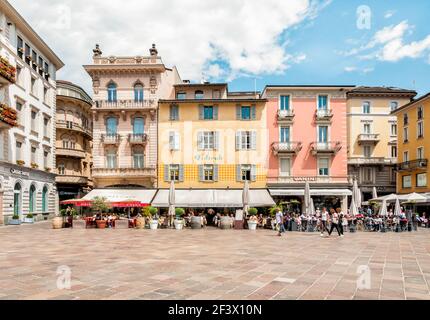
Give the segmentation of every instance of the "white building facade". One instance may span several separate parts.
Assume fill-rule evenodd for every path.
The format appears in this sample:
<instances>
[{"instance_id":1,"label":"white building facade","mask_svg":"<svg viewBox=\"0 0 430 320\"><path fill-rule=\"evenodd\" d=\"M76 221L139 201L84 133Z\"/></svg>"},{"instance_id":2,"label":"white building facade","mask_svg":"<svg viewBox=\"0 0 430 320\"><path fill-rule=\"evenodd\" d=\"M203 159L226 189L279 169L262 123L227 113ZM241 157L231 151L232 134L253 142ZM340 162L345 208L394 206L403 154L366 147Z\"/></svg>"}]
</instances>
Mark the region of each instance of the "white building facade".
<instances>
[{"instance_id":1,"label":"white building facade","mask_svg":"<svg viewBox=\"0 0 430 320\"><path fill-rule=\"evenodd\" d=\"M56 92L56 73L64 64L10 4L5 0L0 0L0 56L16 69L15 81L0 86L0 102L16 111L17 121L16 125L0 128L0 224L6 224L16 214L22 219L31 212L36 220L44 220L54 215L58 207L57 192L55 184L55 146Z\"/></svg>"}]
</instances>

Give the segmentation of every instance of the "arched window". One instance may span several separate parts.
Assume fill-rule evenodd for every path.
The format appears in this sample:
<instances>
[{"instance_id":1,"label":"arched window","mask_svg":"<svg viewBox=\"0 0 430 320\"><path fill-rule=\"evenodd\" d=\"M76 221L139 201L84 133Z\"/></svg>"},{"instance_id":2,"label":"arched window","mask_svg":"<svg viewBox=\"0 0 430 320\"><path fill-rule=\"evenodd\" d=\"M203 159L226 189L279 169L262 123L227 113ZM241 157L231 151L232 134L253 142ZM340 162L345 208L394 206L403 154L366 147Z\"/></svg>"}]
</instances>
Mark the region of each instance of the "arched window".
<instances>
[{"instance_id":1,"label":"arched window","mask_svg":"<svg viewBox=\"0 0 430 320\"><path fill-rule=\"evenodd\" d=\"M107 135L116 135L117 133L117 118L115 117L108 117L106 121L106 127Z\"/></svg>"},{"instance_id":2,"label":"arched window","mask_svg":"<svg viewBox=\"0 0 430 320\"><path fill-rule=\"evenodd\" d=\"M14 187L14 215L18 215L21 216L21 209L22 193L21 183L16 183Z\"/></svg>"},{"instance_id":3,"label":"arched window","mask_svg":"<svg viewBox=\"0 0 430 320\"><path fill-rule=\"evenodd\" d=\"M115 83L109 83L107 88L108 96L108 101L111 102L116 102L117 100L117 87Z\"/></svg>"},{"instance_id":4,"label":"arched window","mask_svg":"<svg viewBox=\"0 0 430 320\"><path fill-rule=\"evenodd\" d=\"M133 134L136 135L143 135L144 133L144 119L141 117L135 117L133 123Z\"/></svg>"},{"instance_id":5,"label":"arched window","mask_svg":"<svg viewBox=\"0 0 430 320\"><path fill-rule=\"evenodd\" d=\"M134 96L135 102L142 102L144 98L144 92L143 85L139 83L134 85Z\"/></svg>"},{"instance_id":6,"label":"arched window","mask_svg":"<svg viewBox=\"0 0 430 320\"><path fill-rule=\"evenodd\" d=\"M30 186L29 199L29 212L31 213L35 212L36 206L36 187L33 185Z\"/></svg>"},{"instance_id":7,"label":"arched window","mask_svg":"<svg viewBox=\"0 0 430 320\"><path fill-rule=\"evenodd\" d=\"M133 149L133 164L134 168L144 168L144 151L142 147L137 147Z\"/></svg>"},{"instance_id":8,"label":"arched window","mask_svg":"<svg viewBox=\"0 0 430 320\"><path fill-rule=\"evenodd\" d=\"M46 213L47 211L48 213L48 190L47 186L44 186L42 192L42 212Z\"/></svg>"},{"instance_id":9,"label":"arched window","mask_svg":"<svg viewBox=\"0 0 430 320\"><path fill-rule=\"evenodd\" d=\"M110 148L106 150L106 164L107 168L116 168L117 166L117 150L114 148Z\"/></svg>"},{"instance_id":10,"label":"arched window","mask_svg":"<svg viewBox=\"0 0 430 320\"><path fill-rule=\"evenodd\" d=\"M199 90L198 90L196 91L195 92L195 99L204 99L204 95L203 91Z\"/></svg>"}]
</instances>

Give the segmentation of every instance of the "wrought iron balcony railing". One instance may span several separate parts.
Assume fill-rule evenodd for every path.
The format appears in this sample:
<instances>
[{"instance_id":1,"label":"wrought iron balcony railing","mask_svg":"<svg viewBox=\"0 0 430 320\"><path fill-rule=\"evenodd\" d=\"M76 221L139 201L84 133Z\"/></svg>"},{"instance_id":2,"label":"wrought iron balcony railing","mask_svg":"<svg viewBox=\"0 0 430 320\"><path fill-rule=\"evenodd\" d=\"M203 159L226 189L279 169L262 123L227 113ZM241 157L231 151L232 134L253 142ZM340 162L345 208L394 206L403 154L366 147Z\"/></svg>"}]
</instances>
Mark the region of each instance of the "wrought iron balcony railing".
<instances>
[{"instance_id":1,"label":"wrought iron balcony railing","mask_svg":"<svg viewBox=\"0 0 430 320\"><path fill-rule=\"evenodd\" d=\"M405 171L417 169L423 169L427 168L428 163L428 159L416 159L418 160L414 160L400 163L397 164L397 171Z\"/></svg>"},{"instance_id":2,"label":"wrought iron balcony railing","mask_svg":"<svg viewBox=\"0 0 430 320\"><path fill-rule=\"evenodd\" d=\"M129 143L132 144L145 144L147 141L147 134L143 133L141 134L129 134L128 139Z\"/></svg>"}]
</instances>

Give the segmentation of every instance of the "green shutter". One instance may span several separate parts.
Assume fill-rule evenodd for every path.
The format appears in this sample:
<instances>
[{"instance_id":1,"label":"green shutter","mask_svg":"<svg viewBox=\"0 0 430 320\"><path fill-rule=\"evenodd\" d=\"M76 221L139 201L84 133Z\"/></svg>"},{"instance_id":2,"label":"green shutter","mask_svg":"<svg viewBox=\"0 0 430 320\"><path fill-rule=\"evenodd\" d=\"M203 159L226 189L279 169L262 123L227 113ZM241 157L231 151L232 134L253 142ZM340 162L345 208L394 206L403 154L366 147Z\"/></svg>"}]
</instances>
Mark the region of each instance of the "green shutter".
<instances>
[{"instance_id":1,"label":"green shutter","mask_svg":"<svg viewBox=\"0 0 430 320\"><path fill-rule=\"evenodd\" d=\"M184 181L184 165L179 165L179 181L182 182Z\"/></svg>"},{"instance_id":2,"label":"green shutter","mask_svg":"<svg viewBox=\"0 0 430 320\"><path fill-rule=\"evenodd\" d=\"M238 104L236 106L236 118L237 120L241 120L241 106L242 105Z\"/></svg>"},{"instance_id":3,"label":"green shutter","mask_svg":"<svg viewBox=\"0 0 430 320\"><path fill-rule=\"evenodd\" d=\"M236 166L236 181L238 182L242 181L241 176L241 166L242 165L238 164Z\"/></svg>"},{"instance_id":4,"label":"green shutter","mask_svg":"<svg viewBox=\"0 0 430 320\"><path fill-rule=\"evenodd\" d=\"M251 181L256 181L256 165L251 165Z\"/></svg>"},{"instance_id":5,"label":"green shutter","mask_svg":"<svg viewBox=\"0 0 430 320\"><path fill-rule=\"evenodd\" d=\"M214 182L217 182L219 178L217 177L219 176L218 171L218 165L213 165L213 178Z\"/></svg>"},{"instance_id":6,"label":"green shutter","mask_svg":"<svg viewBox=\"0 0 430 320\"><path fill-rule=\"evenodd\" d=\"M203 120L204 118L204 106L200 104L199 107L199 120Z\"/></svg>"},{"instance_id":7,"label":"green shutter","mask_svg":"<svg viewBox=\"0 0 430 320\"><path fill-rule=\"evenodd\" d=\"M213 108L213 118L214 120L218 120L218 105L214 105Z\"/></svg>"},{"instance_id":8,"label":"green shutter","mask_svg":"<svg viewBox=\"0 0 430 320\"><path fill-rule=\"evenodd\" d=\"M203 165L198 165L198 169L199 179L200 182L204 181L203 172Z\"/></svg>"},{"instance_id":9,"label":"green shutter","mask_svg":"<svg viewBox=\"0 0 430 320\"><path fill-rule=\"evenodd\" d=\"M251 107L251 118L252 120L256 120L256 107L257 106L253 105Z\"/></svg>"},{"instance_id":10,"label":"green shutter","mask_svg":"<svg viewBox=\"0 0 430 320\"><path fill-rule=\"evenodd\" d=\"M164 181L167 182L170 180L169 173L169 165L164 165Z\"/></svg>"}]
</instances>

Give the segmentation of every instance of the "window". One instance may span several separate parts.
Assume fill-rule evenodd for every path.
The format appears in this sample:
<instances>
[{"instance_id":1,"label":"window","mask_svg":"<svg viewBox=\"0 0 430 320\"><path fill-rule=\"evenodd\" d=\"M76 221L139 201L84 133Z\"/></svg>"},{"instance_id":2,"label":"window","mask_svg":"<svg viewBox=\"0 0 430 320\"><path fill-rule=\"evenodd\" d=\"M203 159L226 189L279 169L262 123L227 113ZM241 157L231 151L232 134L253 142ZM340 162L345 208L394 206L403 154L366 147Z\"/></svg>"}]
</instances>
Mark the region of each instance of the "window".
<instances>
[{"instance_id":1,"label":"window","mask_svg":"<svg viewBox=\"0 0 430 320\"><path fill-rule=\"evenodd\" d=\"M63 164L59 164L58 167L58 174L61 175L65 175L65 165Z\"/></svg>"},{"instance_id":2,"label":"window","mask_svg":"<svg viewBox=\"0 0 430 320\"><path fill-rule=\"evenodd\" d=\"M214 181L214 165L205 165L201 166L201 175L202 173L201 180L204 181Z\"/></svg>"},{"instance_id":3,"label":"window","mask_svg":"<svg viewBox=\"0 0 430 320\"><path fill-rule=\"evenodd\" d=\"M170 150L180 150L180 136L178 132L171 131L170 133L169 131L169 146Z\"/></svg>"},{"instance_id":4,"label":"window","mask_svg":"<svg viewBox=\"0 0 430 320\"><path fill-rule=\"evenodd\" d=\"M395 168L390 168L390 182L395 184L396 182L397 184L397 172Z\"/></svg>"},{"instance_id":5,"label":"window","mask_svg":"<svg viewBox=\"0 0 430 320\"><path fill-rule=\"evenodd\" d=\"M179 120L179 106L177 105L172 105L170 106L170 110L169 117L170 121L175 121Z\"/></svg>"},{"instance_id":6,"label":"window","mask_svg":"<svg viewBox=\"0 0 430 320\"><path fill-rule=\"evenodd\" d=\"M424 125L423 121L418 121L417 124L417 138L422 138L424 134L424 130L423 125Z\"/></svg>"},{"instance_id":7,"label":"window","mask_svg":"<svg viewBox=\"0 0 430 320\"><path fill-rule=\"evenodd\" d=\"M371 157L372 151L371 146L363 146L363 153L364 157L368 158Z\"/></svg>"},{"instance_id":8,"label":"window","mask_svg":"<svg viewBox=\"0 0 430 320\"><path fill-rule=\"evenodd\" d=\"M106 162L107 168L108 168L112 169L117 167L117 157L116 150L114 149L108 149L106 152Z\"/></svg>"},{"instance_id":9,"label":"window","mask_svg":"<svg viewBox=\"0 0 430 320\"><path fill-rule=\"evenodd\" d=\"M44 103L48 104L47 103L49 102L49 98L48 93L49 93L48 88L44 87L44 93L43 97Z\"/></svg>"},{"instance_id":10,"label":"window","mask_svg":"<svg viewBox=\"0 0 430 320\"><path fill-rule=\"evenodd\" d=\"M236 116L237 120L255 120L256 118L256 106L237 106L236 109Z\"/></svg>"},{"instance_id":11,"label":"window","mask_svg":"<svg viewBox=\"0 0 430 320\"><path fill-rule=\"evenodd\" d=\"M22 188L20 184L18 183L16 183L14 187L14 215L18 215L21 216L22 214L21 210L22 198Z\"/></svg>"},{"instance_id":12,"label":"window","mask_svg":"<svg viewBox=\"0 0 430 320\"><path fill-rule=\"evenodd\" d=\"M364 167L363 169L362 167L362 182L367 183L373 183L373 168L368 167Z\"/></svg>"},{"instance_id":13,"label":"window","mask_svg":"<svg viewBox=\"0 0 430 320\"><path fill-rule=\"evenodd\" d=\"M409 155L408 151L404 151L403 154L403 162L408 162L409 160Z\"/></svg>"},{"instance_id":14,"label":"window","mask_svg":"<svg viewBox=\"0 0 430 320\"><path fill-rule=\"evenodd\" d=\"M21 102L17 101L16 101L16 106L18 122L20 125L24 125L25 124L24 121L24 117L22 115L23 104Z\"/></svg>"},{"instance_id":15,"label":"window","mask_svg":"<svg viewBox=\"0 0 430 320\"><path fill-rule=\"evenodd\" d=\"M397 146L391 146L391 157L393 158L397 158Z\"/></svg>"},{"instance_id":16,"label":"window","mask_svg":"<svg viewBox=\"0 0 430 320\"><path fill-rule=\"evenodd\" d=\"M364 134L370 134L371 132L371 125L366 123L363 128Z\"/></svg>"},{"instance_id":17,"label":"window","mask_svg":"<svg viewBox=\"0 0 430 320\"><path fill-rule=\"evenodd\" d=\"M212 120L214 117L213 111L214 111L212 106L204 106L203 109L204 116L203 117L204 120Z\"/></svg>"},{"instance_id":18,"label":"window","mask_svg":"<svg viewBox=\"0 0 430 320\"><path fill-rule=\"evenodd\" d=\"M62 143L62 145L64 149L69 149L70 144L69 142L69 138L67 137L65 138L63 138Z\"/></svg>"},{"instance_id":19,"label":"window","mask_svg":"<svg viewBox=\"0 0 430 320\"><path fill-rule=\"evenodd\" d=\"M397 136L397 124L391 124L391 136Z\"/></svg>"},{"instance_id":20,"label":"window","mask_svg":"<svg viewBox=\"0 0 430 320\"><path fill-rule=\"evenodd\" d=\"M218 133L213 131L206 131L202 132L198 132L198 146L199 150L214 150L218 149Z\"/></svg>"},{"instance_id":21,"label":"window","mask_svg":"<svg viewBox=\"0 0 430 320\"><path fill-rule=\"evenodd\" d=\"M35 70L37 70L37 54L33 49L32 51L32 68Z\"/></svg>"},{"instance_id":22,"label":"window","mask_svg":"<svg viewBox=\"0 0 430 320\"><path fill-rule=\"evenodd\" d=\"M420 174L416 174L416 186L419 187L426 187L427 185L427 173L418 173Z\"/></svg>"},{"instance_id":23,"label":"window","mask_svg":"<svg viewBox=\"0 0 430 320\"><path fill-rule=\"evenodd\" d=\"M117 118L115 117L108 117L106 121L106 129L107 135L112 136L117 134Z\"/></svg>"},{"instance_id":24,"label":"window","mask_svg":"<svg viewBox=\"0 0 430 320\"><path fill-rule=\"evenodd\" d=\"M18 56L22 59L23 57L24 48L24 44L22 38L21 39L18 35L17 40L17 52Z\"/></svg>"},{"instance_id":25,"label":"window","mask_svg":"<svg viewBox=\"0 0 430 320\"><path fill-rule=\"evenodd\" d=\"M287 177L291 175L291 162L290 158L280 158L280 176L283 177Z\"/></svg>"},{"instance_id":26,"label":"window","mask_svg":"<svg viewBox=\"0 0 430 320\"><path fill-rule=\"evenodd\" d=\"M329 174L329 159L327 158L319 158L318 161L318 175L321 176L328 176Z\"/></svg>"},{"instance_id":27,"label":"window","mask_svg":"<svg viewBox=\"0 0 430 320\"><path fill-rule=\"evenodd\" d=\"M282 143L286 143L290 142L290 127L280 127L280 142Z\"/></svg>"},{"instance_id":28,"label":"window","mask_svg":"<svg viewBox=\"0 0 430 320\"><path fill-rule=\"evenodd\" d=\"M44 63L44 67L45 79L48 80L49 78L49 66L47 62Z\"/></svg>"},{"instance_id":29,"label":"window","mask_svg":"<svg viewBox=\"0 0 430 320\"><path fill-rule=\"evenodd\" d=\"M27 44L25 44L25 62L28 64L30 64L30 56L31 52L30 54L31 49L29 45Z\"/></svg>"},{"instance_id":30,"label":"window","mask_svg":"<svg viewBox=\"0 0 430 320\"><path fill-rule=\"evenodd\" d=\"M398 107L398 103L397 101L394 101L390 102L390 110L393 111L397 109Z\"/></svg>"},{"instance_id":31,"label":"window","mask_svg":"<svg viewBox=\"0 0 430 320\"><path fill-rule=\"evenodd\" d=\"M133 162L134 168L144 168L144 155L143 148L137 148L133 150Z\"/></svg>"},{"instance_id":32,"label":"window","mask_svg":"<svg viewBox=\"0 0 430 320\"><path fill-rule=\"evenodd\" d=\"M48 188L45 186L44 185L42 192L42 212L44 212L44 213L48 212Z\"/></svg>"},{"instance_id":33,"label":"window","mask_svg":"<svg viewBox=\"0 0 430 320\"><path fill-rule=\"evenodd\" d=\"M133 123L133 134L136 135L143 135L144 133L144 118L140 117L135 117Z\"/></svg>"},{"instance_id":34,"label":"window","mask_svg":"<svg viewBox=\"0 0 430 320\"><path fill-rule=\"evenodd\" d=\"M244 181L251 181L251 166L249 165L242 165L241 168L241 180Z\"/></svg>"},{"instance_id":35,"label":"window","mask_svg":"<svg viewBox=\"0 0 430 320\"><path fill-rule=\"evenodd\" d=\"M42 57L39 56L38 64L39 68L39 73L42 77L43 75L43 71L44 59L43 61Z\"/></svg>"},{"instance_id":36,"label":"window","mask_svg":"<svg viewBox=\"0 0 430 320\"><path fill-rule=\"evenodd\" d=\"M34 185L32 185L30 186L29 195L29 212L31 213L35 212L36 206L36 189Z\"/></svg>"},{"instance_id":37,"label":"window","mask_svg":"<svg viewBox=\"0 0 430 320\"><path fill-rule=\"evenodd\" d=\"M32 163L36 163L37 161L36 157L37 155L37 151L36 147L32 146L31 149L31 161Z\"/></svg>"},{"instance_id":38,"label":"window","mask_svg":"<svg viewBox=\"0 0 430 320\"><path fill-rule=\"evenodd\" d=\"M404 125L408 125L408 115L406 112L403 116L403 121Z\"/></svg>"},{"instance_id":39,"label":"window","mask_svg":"<svg viewBox=\"0 0 430 320\"><path fill-rule=\"evenodd\" d=\"M406 128L403 128L403 140L404 142L408 142L408 127L404 127Z\"/></svg>"},{"instance_id":40,"label":"window","mask_svg":"<svg viewBox=\"0 0 430 320\"><path fill-rule=\"evenodd\" d=\"M22 86L22 68L18 66L16 68L16 83L21 86Z\"/></svg>"},{"instance_id":41,"label":"window","mask_svg":"<svg viewBox=\"0 0 430 320\"><path fill-rule=\"evenodd\" d=\"M318 110L328 110L328 96L326 95L319 95L318 98Z\"/></svg>"},{"instance_id":42,"label":"window","mask_svg":"<svg viewBox=\"0 0 430 320\"><path fill-rule=\"evenodd\" d=\"M143 102L144 98L144 88L142 84L136 84L134 87L134 98L135 102Z\"/></svg>"},{"instance_id":43,"label":"window","mask_svg":"<svg viewBox=\"0 0 430 320\"><path fill-rule=\"evenodd\" d=\"M290 96L286 95L281 95L280 98L280 110L290 110Z\"/></svg>"},{"instance_id":44,"label":"window","mask_svg":"<svg viewBox=\"0 0 430 320\"><path fill-rule=\"evenodd\" d=\"M425 158L424 153L424 148L422 147L418 147L417 150L417 158L418 160L423 159Z\"/></svg>"},{"instance_id":45,"label":"window","mask_svg":"<svg viewBox=\"0 0 430 320\"><path fill-rule=\"evenodd\" d=\"M327 143L328 141L328 126L319 126L318 129L318 143Z\"/></svg>"},{"instance_id":46,"label":"window","mask_svg":"<svg viewBox=\"0 0 430 320\"><path fill-rule=\"evenodd\" d=\"M176 97L177 100L185 100L186 98L186 92L177 92Z\"/></svg>"},{"instance_id":47,"label":"window","mask_svg":"<svg viewBox=\"0 0 430 320\"><path fill-rule=\"evenodd\" d=\"M37 131L38 127L37 129L37 111L35 110L31 110L31 130L33 131Z\"/></svg>"},{"instance_id":48,"label":"window","mask_svg":"<svg viewBox=\"0 0 430 320\"><path fill-rule=\"evenodd\" d=\"M16 141L16 158L17 162L18 160L22 160L22 142L18 141Z\"/></svg>"},{"instance_id":49,"label":"window","mask_svg":"<svg viewBox=\"0 0 430 320\"><path fill-rule=\"evenodd\" d=\"M179 181L180 179L180 166L177 164L172 164L168 166L168 177L170 181Z\"/></svg>"},{"instance_id":50,"label":"window","mask_svg":"<svg viewBox=\"0 0 430 320\"><path fill-rule=\"evenodd\" d=\"M410 175L408 176L403 176L402 179L402 187L405 188L411 188L412 184L411 177Z\"/></svg>"},{"instance_id":51,"label":"window","mask_svg":"<svg viewBox=\"0 0 430 320\"><path fill-rule=\"evenodd\" d=\"M370 114L370 106L371 106L369 101L364 101L362 105L363 113L366 114Z\"/></svg>"},{"instance_id":52,"label":"window","mask_svg":"<svg viewBox=\"0 0 430 320\"><path fill-rule=\"evenodd\" d=\"M44 153L44 168L48 168L49 166L49 152L45 150Z\"/></svg>"},{"instance_id":53,"label":"window","mask_svg":"<svg viewBox=\"0 0 430 320\"><path fill-rule=\"evenodd\" d=\"M256 131L239 131L237 132L236 133L236 150L256 150L256 145L257 141Z\"/></svg>"},{"instance_id":54,"label":"window","mask_svg":"<svg viewBox=\"0 0 430 320\"><path fill-rule=\"evenodd\" d=\"M31 93L35 96L37 96L37 89L36 85L37 83L36 78L33 78L32 76L31 81Z\"/></svg>"},{"instance_id":55,"label":"window","mask_svg":"<svg viewBox=\"0 0 430 320\"><path fill-rule=\"evenodd\" d=\"M200 90L196 90L198 91L195 91L195 99L204 99L204 92Z\"/></svg>"},{"instance_id":56,"label":"window","mask_svg":"<svg viewBox=\"0 0 430 320\"><path fill-rule=\"evenodd\" d=\"M49 119L48 117L44 117L44 128L43 133L44 131L44 137L49 137Z\"/></svg>"},{"instance_id":57,"label":"window","mask_svg":"<svg viewBox=\"0 0 430 320\"><path fill-rule=\"evenodd\" d=\"M108 97L108 101L111 102L116 102L117 100L117 87L115 83L110 83L107 88Z\"/></svg>"},{"instance_id":58,"label":"window","mask_svg":"<svg viewBox=\"0 0 430 320\"><path fill-rule=\"evenodd\" d=\"M423 107L421 106L417 108L417 116L418 120L422 120L423 118Z\"/></svg>"},{"instance_id":59,"label":"window","mask_svg":"<svg viewBox=\"0 0 430 320\"><path fill-rule=\"evenodd\" d=\"M251 118L251 113L250 109L252 109L248 106L242 106L241 109L241 119L244 120L250 120Z\"/></svg>"}]
</instances>

